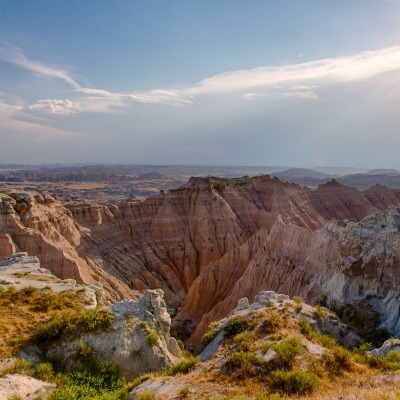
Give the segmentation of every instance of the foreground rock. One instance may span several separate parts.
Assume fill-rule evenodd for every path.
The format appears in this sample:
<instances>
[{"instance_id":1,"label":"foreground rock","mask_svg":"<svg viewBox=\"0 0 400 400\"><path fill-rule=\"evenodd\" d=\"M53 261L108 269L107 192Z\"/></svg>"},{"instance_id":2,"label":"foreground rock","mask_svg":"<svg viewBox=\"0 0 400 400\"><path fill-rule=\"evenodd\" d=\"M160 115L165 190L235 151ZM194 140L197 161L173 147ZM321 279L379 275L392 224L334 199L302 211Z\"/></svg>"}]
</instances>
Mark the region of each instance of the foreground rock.
<instances>
[{"instance_id":1,"label":"foreground rock","mask_svg":"<svg viewBox=\"0 0 400 400\"><path fill-rule=\"evenodd\" d=\"M38 292L44 292L50 296L63 291L80 298L81 303L75 307L88 310L80 314L89 319L90 326L80 330L79 320L67 329L61 324L63 313L59 312L60 317L57 321L57 313L43 318L51 323L55 317L56 328L47 328L44 334L21 349L18 355L36 364L50 360L57 360L59 366L68 371L72 371L81 366L95 367L104 363L112 363L117 365L125 377L131 379L144 373L166 369L183 356L176 340L170 336L171 319L166 306L161 289L148 290L137 300L126 300L110 305L105 299L104 292L100 284L92 285L77 284L73 279L60 280L43 268L36 257L31 257L24 253L16 253L0 263L0 286L3 290L9 288L11 293L25 289ZM78 310L66 309L69 316ZM0 333L2 328L0 316ZM37 327L33 327L33 333Z\"/></svg>"},{"instance_id":2,"label":"foreground rock","mask_svg":"<svg viewBox=\"0 0 400 400\"><path fill-rule=\"evenodd\" d=\"M18 399L46 398L48 394L56 388L55 384L50 383L27 376L18 374L11 374L0 377L0 400L9 400L13 396L17 396Z\"/></svg>"},{"instance_id":3,"label":"foreground rock","mask_svg":"<svg viewBox=\"0 0 400 400\"><path fill-rule=\"evenodd\" d=\"M147 290L138 301L128 300L114 304L109 308L114 321L104 329L98 329L93 332L83 332L79 336L65 337L55 341L45 348L45 358L54 359L67 371L71 371L86 363L98 365L102 363L114 363L120 368L121 374L128 379L132 379L144 373L162 370L168 368L182 357L182 352L175 338L170 337L170 326L171 320L166 307L161 289Z\"/></svg>"}]
</instances>

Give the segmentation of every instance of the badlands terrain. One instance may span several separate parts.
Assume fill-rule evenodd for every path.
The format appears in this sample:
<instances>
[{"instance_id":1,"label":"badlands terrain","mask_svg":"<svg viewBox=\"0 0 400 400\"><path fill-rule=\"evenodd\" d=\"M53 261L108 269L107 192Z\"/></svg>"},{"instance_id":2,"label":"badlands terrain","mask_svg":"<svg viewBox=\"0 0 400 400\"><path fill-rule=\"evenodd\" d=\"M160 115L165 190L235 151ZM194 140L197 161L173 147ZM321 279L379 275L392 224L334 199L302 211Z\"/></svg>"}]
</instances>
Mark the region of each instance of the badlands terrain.
<instances>
[{"instance_id":1,"label":"badlands terrain","mask_svg":"<svg viewBox=\"0 0 400 400\"><path fill-rule=\"evenodd\" d=\"M344 387L343 398L397 398L397 359L390 350L397 348L397 340L384 341L400 334L400 174L393 170L349 171L355 173L343 175L343 171L317 171L271 167L268 171L249 167L239 171L249 175L237 177L238 168L113 166L22 168L18 166L2 166L0 177L0 260L0 274L9 271L1 280L2 292L23 290L27 286L41 290L36 281L70 282L65 291L95 291L94 310L106 308L113 316L104 333L83 334L83 328L74 331L74 342L64 344L69 329L61 331L56 343L39 344L27 333L20 342L11 333L0 357L25 357L35 366L29 367L36 379L41 377L35 369L41 361L53 358L57 348L64 348L64 356L57 354L57 368L69 372L78 366L66 363L86 339L98 360L105 359L118 364L123 376L129 380L155 370L167 370L183 360L195 368L185 377L148 377L125 390L133 398L197 398L282 398L299 395L338 400L329 384L338 370L336 380L348 375L349 385ZM114 350L103 344L112 331L128 347ZM26 331L33 333L45 321L55 317L45 313ZM283 361L282 346L288 346L294 354L290 361ZM153 330L157 334L155 350L145 339ZM34 278L24 284L20 265L30 265L25 276ZM382 397L374 388L380 384L391 397ZM131 365L119 354L136 353ZM366 354L366 350L380 347L385 341L387 349ZM187 350L201 355L201 361L187 354ZM342 346L359 350L349 354ZM194 392L190 381L199 382ZM80 303L88 305L89 299L81 298ZM320 336L329 334L334 342ZM238 359L228 359L233 351ZM313 376L302 376L314 370ZM131 339L134 332L140 339ZM62 386L55 378L51 382Z\"/></svg>"}]
</instances>

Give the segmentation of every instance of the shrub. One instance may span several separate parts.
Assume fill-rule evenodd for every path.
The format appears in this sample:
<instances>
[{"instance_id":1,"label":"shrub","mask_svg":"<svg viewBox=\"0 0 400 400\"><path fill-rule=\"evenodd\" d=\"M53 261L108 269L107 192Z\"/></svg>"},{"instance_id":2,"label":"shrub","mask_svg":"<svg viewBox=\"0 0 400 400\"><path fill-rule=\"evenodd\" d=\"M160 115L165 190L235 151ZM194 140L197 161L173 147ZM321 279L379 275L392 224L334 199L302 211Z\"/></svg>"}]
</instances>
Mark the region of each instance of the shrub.
<instances>
[{"instance_id":1,"label":"shrub","mask_svg":"<svg viewBox=\"0 0 400 400\"><path fill-rule=\"evenodd\" d=\"M307 339L312 340L314 339L316 334L308 322L305 318L301 318L298 322L300 330L300 331Z\"/></svg>"},{"instance_id":2,"label":"shrub","mask_svg":"<svg viewBox=\"0 0 400 400\"><path fill-rule=\"evenodd\" d=\"M85 360L91 360L93 359L95 355L93 347L88 343L83 343L82 338L81 338L78 344L76 352L76 357Z\"/></svg>"},{"instance_id":3,"label":"shrub","mask_svg":"<svg viewBox=\"0 0 400 400\"><path fill-rule=\"evenodd\" d=\"M106 329L113 321L115 317L108 310L102 309L104 310L86 310L82 311L80 310L72 312L67 310L57 311L53 312L48 321L39 325L35 334L34 339L40 342L50 341L58 338L65 332L71 333L75 330L75 333L82 332L89 332L101 329Z\"/></svg>"},{"instance_id":4,"label":"shrub","mask_svg":"<svg viewBox=\"0 0 400 400\"><path fill-rule=\"evenodd\" d=\"M175 375L179 373L185 374L189 372L194 369L200 360L200 358L198 357L190 356L190 357L182 359L170 367L167 371L167 375Z\"/></svg>"},{"instance_id":5,"label":"shrub","mask_svg":"<svg viewBox=\"0 0 400 400\"><path fill-rule=\"evenodd\" d=\"M256 336L256 332L254 331L245 331L240 333L235 336L234 341L237 345L237 349L243 351L249 351L254 340Z\"/></svg>"},{"instance_id":6,"label":"shrub","mask_svg":"<svg viewBox=\"0 0 400 400\"><path fill-rule=\"evenodd\" d=\"M342 347L338 346L333 349L331 353L325 353L322 358L323 361L327 369L330 373L335 374L339 373L344 370L348 371L352 369L353 364L352 355L348 350Z\"/></svg>"},{"instance_id":7,"label":"shrub","mask_svg":"<svg viewBox=\"0 0 400 400\"><path fill-rule=\"evenodd\" d=\"M147 337L147 341L150 346L154 346L157 345L159 339L159 335L155 331L151 331L145 336Z\"/></svg>"},{"instance_id":8,"label":"shrub","mask_svg":"<svg viewBox=\"0 0 400 400\"><path fill-rule=\"evenodd\" d=\"M54 372L52 364L48 363L40 363L36 369L35 374L34 374L36 378L46 381L50 382L54 380Z\"/></svg>"},{"instance_id":9,"label":"shrub","mask_svg":"<svg viewBox=\"0 0 400 400\"><path fill-rule=\"evenodd\" d=\"M219 322L212 322L209 326L209 331L203 335L202 339L202 343L205 347L206 346L217 336L220 331L219 326Z\"/></svg>"},{"instance_id":10,"label":"shrub","mask_svg":"<svg viewBox=\"0 0 400 400\"><path fill-rule=\"evenodd\" d=\"M70 330L74 327L78 319L76 313L72 313L68 311L60 311L58 312L53 312L51 315L49 320L39 325L34 336L34 339L40 342L43 342L56 339L65 331Z\"/></svg>"},{"instance_id":11,"label":"shrub","mask_svg":"<svg viewBox=\"0 0 400 400\"><path fill-rule=\"evenodd\" d=\"M187 398L187 397L189 393L189 386L185 385L183 388L178 391L178 399L183 399Z\"/></svg>"},{"instance_id":12,"label":"shrub","mask_svg":"<svg viewBox=\"0 0 400 400\"><path fill-rule=\"evenodd\" d=\"M84 331L88 332L93 331L100 329L104 330L108 328L112 323L114 321L115 317L109 310L105 309L94 309L92 310L86 310L81 314L79 324L80 322L80 328Z\"/></svg>"},{"instance_id":13,"label":"shrub","mask_svg":"<svg viewBox=\"0 0 400 400\"><path fill-rule=\"evenodd\" d=\"M279 370L271 372L271 387L275 390L281 391L286 394L294 394L301 395L312 392L318 382L318 378L312 373L306 372L300 370L286 371Z\"/></svg>"},{"instance_id":14,"label":"shrub","mask_svg":"<svg viewBox=\"0 0 400 400\"><path fill-rule=\"evenodd\" d=\"M293 299L294 300L296 304L296 308L297 312L301 312L301 311L303 307L303 305L302 298L298 296L294 296Z\"/></svg>"},{"instance_id":15,"label":"shrub","mask_svg":"<svg viewBox=\"0 0 400 400\"><path fill-rule=\"evenodd\" d=\"M373 347L380 347L386 340L390 338L390 333L384 328L376 328L370 330L363 335L364 339L368 342L372 344Z\"/></svg>"},{"instance_id":16,"label":"shrub","mask_svg":"<svg viewBox=\"0 0 400 400\"><path fill-rule=\"evenodd\" d=\"M256 318L252 318L248 317L247 318L241 317L236 317L232 319L225 325L224 330L224 332L225 336L230 337L249 329L255 328L258 324L258 320Z\"/></svg>"},{"instance_id":17,"label":"shrub","mask_svg":"<svg viewBox=\"0 0 400 400\"><path fill-rule=\"evenodd\" d=\"M400 369L400 353L399 353L395 351L390 351L386 356L384 355L379 356L373 355L367 357L367 363L372 367L376 368L393 370Z\"/></svg>"},{"instance_id":18,"label":"shrub","mask_svg":"<svg viewBox=\"0 0 400 400\"><path fill-rule=\"evenodd\" d=\"M296 356L300 353L301 349L300 342L297 337L291 337L291 338L284 340L280 343L278 343L272 346L279 357L271 361L272 366L276 369L289 369L293 366Z\"/></svg>"},{"instance_id":19,"label":"shrub","mask_svg":"<svg viewBox=\"0 0 400 400\"><path fill-rule=\"evenodd\" d=\"M283 323L281 314L273 313L272 313L265 317L265 318L262 322L260 328L261 333L270 334L275 332L282 326L282 322Z\"/></svg>"}]
</instances>

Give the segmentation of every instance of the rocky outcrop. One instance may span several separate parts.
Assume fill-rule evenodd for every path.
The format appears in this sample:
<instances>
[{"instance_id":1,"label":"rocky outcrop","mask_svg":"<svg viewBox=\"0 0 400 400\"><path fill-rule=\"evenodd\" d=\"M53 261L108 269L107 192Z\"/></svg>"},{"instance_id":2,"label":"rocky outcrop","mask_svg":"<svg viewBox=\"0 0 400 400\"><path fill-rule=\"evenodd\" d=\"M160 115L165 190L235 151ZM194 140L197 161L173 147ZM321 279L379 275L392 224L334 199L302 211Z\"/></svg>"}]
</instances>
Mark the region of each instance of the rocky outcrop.
<instances>
[{"instance_id":1,"label":"rocky outcrop","mask_svg":"<svg viewBox=\"0 0 400 400\"><path fill-rule=\"evenodd\" d=\"M12 398L24 399L28 399L32 398L33 392L37 399L38 398L47 398L47 395L52 392L56 388L55 384L42 381L29 376L18 374L8 374L0 378L0 400L8 400Z\"/></svg>"},{"instance_id":2,"label":"rocky outcrop","mask_svg":"<svg viewBox=\"0 0 400 400\"><path fill-rule=\"evenodd\" d=\"M99 329L93 332L83 332L77 337L63 337L46 348L45 357L57 360L67 371L76 369L85 359L81 353L85 353L86 357L90 357L90 363L99 365L103 362L111 362L117 364L125 377L131 379L148 372L156 371L167 368L177 361L183 356L176 340L170 336L170 326L171 320L166 307L161 289L156 290L146 290L142 297L137 301L129 300L113 304L110 308L111 313L115 318L111 325L105 329Z\"/></svg>"},{"instance_id":3,"label":"rocky outcrop","mask_svg":"<svg viewBox=\"0 0 400 400\"><path fill-rule=\"evenodd\" d=\"M80 297L82 307L100 313L109 311L111 324L106 326L100 325L98 329L82 330L76 329L65 334L61 334L60 338L52 338L40 339L30 343L19 351L19 356L27 359L35 363L48 360L57 360L59 366L63 366L67 370L75 370L81 362L90 361L91 365L99 365L103 362L111 362L117 364L123 375L130 379L147 372L155 371L167 368L182 357L182 352L176 340L170 336L171 319L166 306L161 289L151 290L146 290L138 300L125 300L110 305L105 299L104 291L99 284L90 285L78 284L72 279L60 280L41 267L37 257L31 257L24 253L16 253L0 264L0 284L3 288L14 287L17 291L27 287L54 292L71 292Z\"/></svg>"},{"instance_id":4,"label":"rocky outcrop","mask_svg":"<svg viewBox=\"0 0 400 400\"><path fill-rule=\"evenodd\" d=\"M33 287L37 289L49 289L54 292L58 292L70 291L82 294L82 300L86 309L92 309L98 306L106 304L105 293L101 284L97 283L90 285L86 285L78 284L74 279L67 279L61 280L56 277L47 270L41 266L38 258L34 256L30 256L25 252L19 252L7 257L4 262L0 262L0 288L6 288L13 287L18 290L28 287Z\"/></svg>"}]
</instances>

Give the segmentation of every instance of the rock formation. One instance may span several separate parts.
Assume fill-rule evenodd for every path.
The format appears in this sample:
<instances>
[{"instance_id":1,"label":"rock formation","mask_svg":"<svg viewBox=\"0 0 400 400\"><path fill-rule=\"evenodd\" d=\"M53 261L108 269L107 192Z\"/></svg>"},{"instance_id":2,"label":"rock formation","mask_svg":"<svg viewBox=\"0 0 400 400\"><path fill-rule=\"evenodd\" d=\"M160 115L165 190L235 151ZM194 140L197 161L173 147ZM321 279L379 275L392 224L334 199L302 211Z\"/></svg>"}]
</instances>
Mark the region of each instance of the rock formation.
<instances>
[{"instance_id":1,"label":"rock formation","mask_svg":"<svg viewBox=\"0 0 400 400\"><path fill-rule=\"evenodd\" d=\"M82 346L90 350L92 361L98 364L102 362L111 362L118 365L122 374L128 379L132 379L142 374L168 368L182 357L182 353L175 338L170 336L170 327L171 319L168 313L161 288L155 290L146 290L142 297L137 301L129 300L113 304L110 308L112 314L115 318L111 325L105 330L100 329L93 332L86 332L75 338L63 337L50 345L45 352L45 358L56 359L67 371L76 369L81 361L81 357L77 357L77 353ZM148 335L153 335L151 339Z\"/></svg>"},{"instance_id":2,"label":"rock formation","mask_svg":"<svg viewBox=\"0 0 400 400\"><path fill-rule=\"evenodd\" d=\"M325 225L333 219L357 221L385 207L399 204L398 191L375 187L364 193L342 185L334 180L313 190L265 176L228 179L208 178L192 178L183 186L140 202L135 199L115 204L100 205L68 203L64 205L47 194L1 192L0 197L0 258L18 251L26 251L38 257L43 265L58 276L90 284L101 281L109 299L138 298L138 291L160 288L164 291L166 303L175 310L185 301L176 324L177 329L188 326L192 330L204 315L215 307L226 313L243 294L250 298L261 290L272 289L291 294L303 294L313 299L319 288L307 286L321 267L321 261L328 264L337 260L339 252L337 240ZM250 288L249 279L254 283Z\"/></svg>"},{"instance_id":3,"label":"rock formation","mask_svg":"<svg viewBox=\"0 0 400 400\"><path fill-rule=\"evenodd\" d=\"M162 289L146 290L138 300L125 300L110 305L106 305L103 289L98 285L79 285L72 279L60 280L43 268L36 257L31 257L24 253L16 253L0 264L0 284L1 288L14 287L17 291L27 287L54 292L70 291L81 296L83 308L110 312L111 324L94 330L62 333L60 337L41 339L31 342L20 351L19 355L36 363L49 360L58 360L58 365L67 370L75 370L86 357L90 356L90 362L99 365L103 362L111 362L117 364L124 376L131 379L141 374L167 368L182 357L182 352L175 338L170 336L171 319L163 299L163 293ZM86 350L86 354L79 354Z\"/></svg>"},{"instance_id":4,"label":"rock formation","mask_svg":"<svg viewBox=\"0 0 400 400\"><path fill-rule=\"evenodd\" d=\"M279 218L267 236L262 235L256 251L251 253L251 247L257 239L257 234L239 249L244 255L253 254L251 257L243 256L244 263L238 262L239 273L228 262L225 266L223 260L230 260L228 253L217 263L210 264L194 283L174 323L179 327L183 323L196 329L189 342L198 343L210 323L223 317L232 309L240 298L245 296L252 300L259 291L269 289L292 295L299 295L312 303L325 298L338 304L350 304L365 300L381 314L382 326L386 328L393 334L400 335L399 306L399 283L400 209L390 208L384 211L373 214L358 222L344 222L332 221L319 230L312 232L291 223L286 224ZM221 292L225 296L218 302L211 294ZM224 276L229 283L229 287L225 286ZM201 312L197 311L200 306Z\"/></svg>"}]
</instances>

